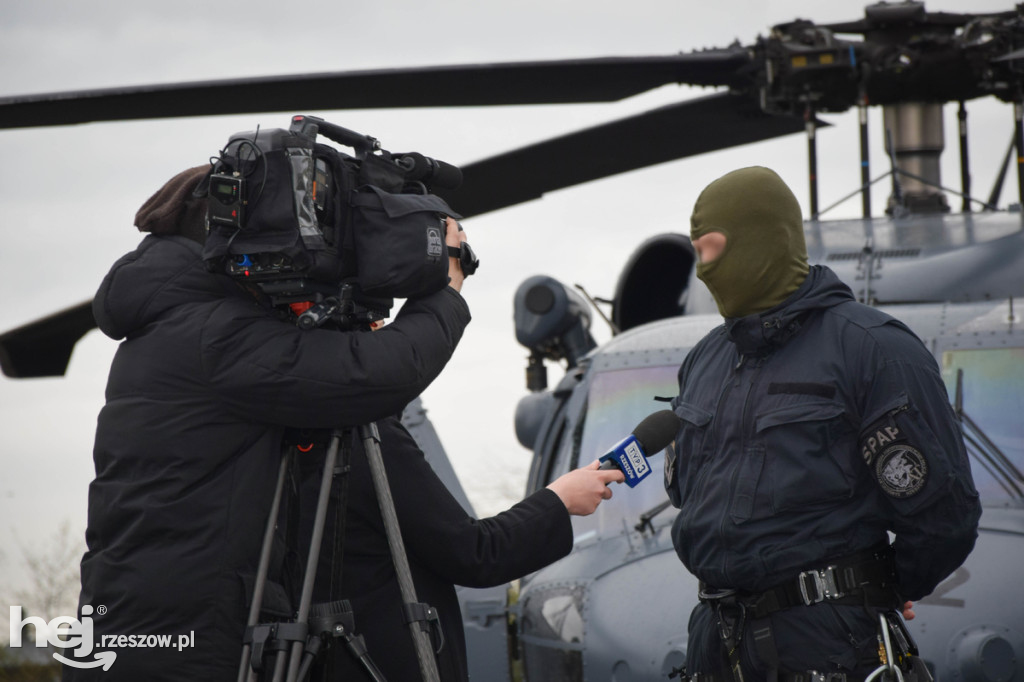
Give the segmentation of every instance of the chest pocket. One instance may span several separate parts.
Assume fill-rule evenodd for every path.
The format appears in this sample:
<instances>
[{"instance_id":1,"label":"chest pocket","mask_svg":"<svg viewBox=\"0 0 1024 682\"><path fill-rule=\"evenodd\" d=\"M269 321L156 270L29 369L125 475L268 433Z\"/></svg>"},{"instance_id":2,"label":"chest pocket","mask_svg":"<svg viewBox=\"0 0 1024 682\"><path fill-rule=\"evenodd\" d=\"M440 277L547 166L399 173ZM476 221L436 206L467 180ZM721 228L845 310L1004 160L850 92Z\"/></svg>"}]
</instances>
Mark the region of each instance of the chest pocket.
<instances>
[{"instance_id":1,"label":"chest pocket","mask_svg":"<svg viewBox=\"0 0 1024 682\"><path fill-rule=\"evenodd\" d=\"M755 421L757 448L763 452L763 472L760 477L764 486L759 492L753 511L772 514L808 506L826 507L838 500L852 497L858 477L858 467L864 469L856 444L856 434L846 418L841 404L825 399L816 399L782 406L759 413Z\"/></svg>"},{"instance_id":2,"label":"chest pocket","mask_svg":"<svg viewBox=\"0 0 1024 682\"><path fill-rule=\"evenodd\" d=\"M665 484L670 500L674 506L680 507L695 484L709 426L713 415L707 410L688 403L680 402L674 404L673 411L681 420L681 425L671 448L666 451Z\"/></svg>"}]
</instances>

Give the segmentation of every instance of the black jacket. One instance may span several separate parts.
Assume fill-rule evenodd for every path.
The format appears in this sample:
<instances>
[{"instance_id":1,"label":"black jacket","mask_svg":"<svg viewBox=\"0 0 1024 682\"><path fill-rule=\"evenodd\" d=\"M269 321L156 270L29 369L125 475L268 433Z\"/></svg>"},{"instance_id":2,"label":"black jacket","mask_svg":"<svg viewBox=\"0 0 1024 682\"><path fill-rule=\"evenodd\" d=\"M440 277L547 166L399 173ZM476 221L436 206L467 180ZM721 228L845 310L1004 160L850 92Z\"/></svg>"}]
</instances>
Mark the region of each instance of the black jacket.
<instances>
[{"instance_id":1,"label":"black jacket","mask_svg":"<svg viewBox=\"0 0 1024 682\"><path fill-rule=\"evenodd\" d=\"M396 418L379 421L382 455L419 602L428 604L438 610L444 643L436 659L441 681L460 682L468 679L463 623L454 584L475 587L499 585L537 570L569 553L572 546L572 528L569 514L557 495L545 487L495 517L479 520L469 517L434 473L415 442ZM370 655L389 682L422 680L408 625L403 620L402 600L362 443L355 442L352 454L340 590L332 598L344 597L352 601L356 632L364 636ZM340 643L334 648L331 680L357 681L371 678ZM326 551L321 556L317 597L328 602L327 583L331 573ZM329 524L324 550L331 547L332 530ZM320 480L319 472L309 474L307 480Z\"/></svg>"},{"instance_id":2,"label":"black jacket","mask_svg":"<svg viewBox=\"0 0 1024 682\"><path fill-rule=\"evenodd\" d=\"M666 486L674 504L682 508L673 528L674 545L684 563L697 577L716 587L759 592L794 578L802 570L823 567L832 560L887 542L887 531L893 532L900 597L916 600L928 594L968 556L976 539L980 507L960 432L933 356L910 330L892 317L856 302L849 289L829 269L815 265L801 287L781 305L763 313L725 321L692 349L679 371L680 393L673 406L684 422L666 464Z\"/></svg>"},{"instance_id":3,"label":"black jacket","mask_svg":"<svg viewBox=\"0 0 1024 682\"><path fill-rule=\"evenodd\" d=\"M99 415L94 453L96 476L89 489L88 550L82 561L82 605L92 605L96 641L107 635L172 635L193 635L185 649L116 647L117 658L108 671L65 669L65 680L235 680L246 613L243 583L255 570L286 427L328 428L362 424L397 412L427 386L445 366L470 319L464 300L449 287L424 299L407 302L391 324L376 332L303 331L282 321L226 276L206 272L198 244L184 238L147 236L136 250L117 261L103 282L94 303L94 314L103 333L123 341L113 361L106 393L106 404Z\"/></svg>"}]
</instances>

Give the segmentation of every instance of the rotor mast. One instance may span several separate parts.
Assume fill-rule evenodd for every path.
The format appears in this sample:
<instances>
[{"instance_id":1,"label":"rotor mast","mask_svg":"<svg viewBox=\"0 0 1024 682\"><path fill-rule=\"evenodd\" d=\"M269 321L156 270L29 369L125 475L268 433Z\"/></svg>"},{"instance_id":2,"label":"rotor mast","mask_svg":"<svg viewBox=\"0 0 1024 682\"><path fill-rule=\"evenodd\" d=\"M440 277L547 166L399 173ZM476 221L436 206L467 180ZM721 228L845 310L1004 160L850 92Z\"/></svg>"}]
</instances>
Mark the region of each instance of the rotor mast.
<instances>
[{"instance_id":1,"label":"rotor mast","mask_svg":"<svg viewBox=\"0 0 1024 682\"><path fill-rule=\"evenodd\" d=\"M894 159L902 196L890 195L886 212L895 215L904 210L911 213L944 213L950 210L945 194L941 189L941 177L940 158L944 148L943 104L916 101L885 106L883 110L883 123L886 133L886 150Z\"/></svg>"}]
</instances>

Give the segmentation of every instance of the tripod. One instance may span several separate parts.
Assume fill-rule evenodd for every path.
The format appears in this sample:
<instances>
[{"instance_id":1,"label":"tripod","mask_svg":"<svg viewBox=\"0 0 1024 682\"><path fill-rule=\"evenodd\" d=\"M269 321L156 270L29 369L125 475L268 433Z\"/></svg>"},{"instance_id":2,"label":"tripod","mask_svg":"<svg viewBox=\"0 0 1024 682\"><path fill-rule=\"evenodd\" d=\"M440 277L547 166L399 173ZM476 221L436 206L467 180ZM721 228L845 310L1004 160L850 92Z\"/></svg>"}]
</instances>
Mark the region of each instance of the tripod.
<instances>
[{"instance_id":1,"label":"tripod","mask_svg":"<svg viewBox=\"0 0 1024 682\"><path fill-rule=\"evenodd\" d=\"M288 469L295 452L291 449L283 456L261 550L238 675L238 682L296 682L307 678L313 662L328 637L342 639L351 653L363 666L375 682L384 682L384 677L370 658L361 638L354 634L354 619L348 602L344 600L310 606L333 480L337 472L347 475L350 453L351 429L333 430L325 458L299 605L294 623L258 624L269 567L272 544ZM436 612L428 606L417 602L411 574L380 450L380 436L375 422L357 428L358 435L364 446L400 589L407 621L413 640L422 677L425 682L439 682L439 675L429 637L429 621L436 619ZM264 660L273 651L273 667L264 665ZM338 504L345 505L347 496L343 494Z\"/></svg>"}]
</instances>

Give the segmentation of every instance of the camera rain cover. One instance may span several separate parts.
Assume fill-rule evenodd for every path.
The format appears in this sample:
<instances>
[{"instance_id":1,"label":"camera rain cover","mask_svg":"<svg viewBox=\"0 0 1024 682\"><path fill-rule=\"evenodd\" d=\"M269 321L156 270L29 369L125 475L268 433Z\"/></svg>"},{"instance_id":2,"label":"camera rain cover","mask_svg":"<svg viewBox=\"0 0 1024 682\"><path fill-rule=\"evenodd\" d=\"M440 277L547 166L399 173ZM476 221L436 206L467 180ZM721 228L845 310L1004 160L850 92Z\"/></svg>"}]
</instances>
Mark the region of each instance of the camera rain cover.
<instances>
[{"instance_id":1,"label":"camera rain cover","mask_svg":"<svg viewBox=\"0 0 1024 682\"><path fill-rule=\"evenodd\" d=\"M430 193L422 182L408 181L406 172L387 151L375 154L364 148L354 158L328 145L316 143L317 127L306 124L309 117L294 117L292 130L275 129L233 134L214 165L208 190L208 234L203 255L213 270L223 267L229 275L255 282L311 280L332 285L353 281L364 295L380 298L410 298L432 294L448 283L448 257L445 243L446 217L459 218L442 198ZM318 119L321 134L347 145L362 140L356 134Z\"/></svg>"},{"instance_id":2,"label":"camera rain cover","mask_svg":"<svg viewBox=\"0 0 1024 682\"><path fill-rule=\"evenodd\" d=\"M302 270L313 266L310 252L324 249L326 244L315 215L312 196L313 168L313 147L308 139L280 129L240 134L231 138L211 176L209 231L203 257L212 261L225 257L267 253L282 254L290 259L294 268ZM234 180L235 196L230 195L226 188L218 191L218 182L230 184Z\"/></svg>"},{"instance_id":3,"label":"camera rain cover","mask_svg":"<svg viewBox=\"0 0 1024 682\"><path fill-rule=\"evenodd\" d=\"M439 290L448 283L448 257L445 243L446 217L459 218L440 197L432 194L391 193L372 185L365 185L352 194L354 244L359 264L358 283L366 294L402 297L421 295Z\"/></svg>"}]
</instances>

